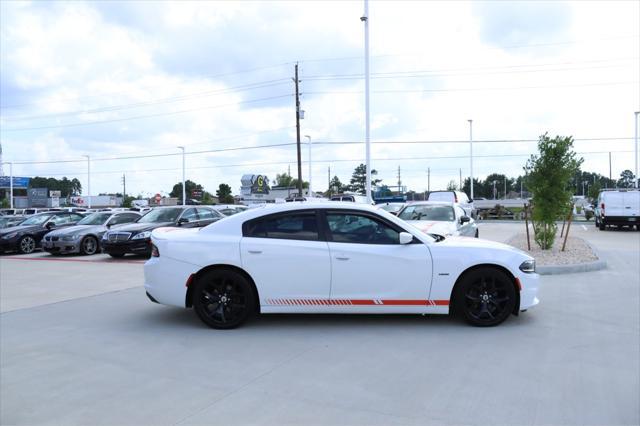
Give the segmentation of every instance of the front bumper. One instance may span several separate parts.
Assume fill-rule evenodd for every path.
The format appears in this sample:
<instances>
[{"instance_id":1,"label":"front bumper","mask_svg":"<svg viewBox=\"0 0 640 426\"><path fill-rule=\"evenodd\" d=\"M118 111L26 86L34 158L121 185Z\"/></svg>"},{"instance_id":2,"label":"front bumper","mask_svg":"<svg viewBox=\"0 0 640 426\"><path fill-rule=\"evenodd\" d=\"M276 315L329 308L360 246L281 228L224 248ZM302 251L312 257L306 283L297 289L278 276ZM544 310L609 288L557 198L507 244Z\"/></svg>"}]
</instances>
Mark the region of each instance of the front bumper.
<instances>
[{"instance_id":1,"label":"front bumper","mask_svg":"<svg viewBox=\"0 0 640 426\"><path fill-rule=\"evenodd\" d=\"M539 286L540 276L536 273L522 273L518 275L518 277L522 288L520 292L520 310L526 310L537 305L539 303L539 299L537 297Z\"/></svg>"},{"instance_id":2,"label":"front bumper","mask_svg":"<svg viewBox=\"0 0 640 426\"><path fill-rule=\"evenodd\" d=\"M76 240L70 241L63 241L59 240L54 242L42 240L42 249L47 252L53 254L63 254L80 253L80 239Z\"/></svg>"},{"instance_id":3,"label":"front bumper","mask_svg":"<svg viewBox=\"0 0 640 426\"><path fill-rule=\"evenodd\" d=\"M9 251L17 251L18 249L18 238L14 238L6 240L1 238L0 239L0 252Z\"/></svg>"},{"instance_id":4,"label":"front bumper","mask_svg":"<svg viewBox=\"0 0 640 426\"><path fill-rule=\"evenodd\" d=\"M125 254L130 253L134 254L150 256L151 252L151 243L150 239L129 240L124 242L117 242L111 243L103 239L101 242L101 246L104 252L110 254Z\"/></svg>"}]
</instances>

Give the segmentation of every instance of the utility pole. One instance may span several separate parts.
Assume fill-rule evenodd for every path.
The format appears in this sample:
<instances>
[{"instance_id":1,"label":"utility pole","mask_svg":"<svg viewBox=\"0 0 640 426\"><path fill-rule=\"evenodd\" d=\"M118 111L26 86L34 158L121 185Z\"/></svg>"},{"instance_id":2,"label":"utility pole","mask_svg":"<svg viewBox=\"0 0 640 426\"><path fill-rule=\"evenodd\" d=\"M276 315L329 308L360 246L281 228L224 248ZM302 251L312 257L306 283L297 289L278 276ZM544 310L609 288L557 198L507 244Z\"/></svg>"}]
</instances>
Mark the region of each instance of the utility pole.
<instances>
[{"instance_id":1,"label":"utility pole","mask_svg":"<svg viewBox=\"0 0 640 426\"><path fill-rule=\"evenodd\" d=\"M123 207L126 200L126 177L124 173L123 173L122 177L123 191Z\"/></svg>"},{"instance_id":2,"label":"utility pole","mask_svg":"<svg viewBox=\"0 0 640 426\"><path fill-rule=\"evenodd\" d=\"M331 194L331 170L329 165L328 168L328 193Z\"/></svg>"},{"instance_id":3,"label":"utility pole","mask_svg":"<svg viewBox=\"0 0 640 426\"><path fill-rule=\"evenodd\" d=\"M469 130L470 152L470 197L473 202L474 194L473 170L473 147L472 126L473 120L470 119L468 120L469 124Z\"/></svg>"},{"instance_id":4,"label":"utility pole","mask_svg":"<svg viewBox=\"0 0 640 426\"><path fill-rule=\"evenodd\" d=\"M186 204L186 191L185 170L185 147L183 146L178 146L178 148L182 150L182 205L185 206Z\"/></svg>"},{"instance_id":5,"label":"utility pole","mask_svg":"<svg viewBox=\"0 0 640 426\"><path fill-rule=\"evenodd\" d=\"M612 178L612 168L611 163L612 165L611 156L611 152L609 152L609 179L611 182Z\"/></svg>"},{"instance_id":6,"label":"utility pole","mask_svg":"<svg viewBox=\"0 0 640 426\"><path fill-rule=\"evenodd\" d=\"M637 189L639 187L638 164L638 116L640 115L640 111L638 111L634 113L635 123L635 157L634 155L635 161L635 183L634 187Z\"/></svg>"},{"instance_id":7,"label":"utility pole","mask_svg":"<svg viewBox=\"0 0 640 426\"><path fill-rule=\"evenodd\" d=\"M308 196L311 197L312 195L312 170L311 151L312 145L311 136L307 135L304 137L308 139L308 185L309 183L308 190Z\"/></svg>"},{"instance_id":8,"label":"utility pole","mask_svg":"<svg viewBox=\"0 0 640 426\"><path fill-rule=\"evenodd\" d=\"M10 208L13 209L13 172L12 167L13 163L11 162L9 162L10 178Z\"/></svg>"},{"instance_id":9,"label":"utility pole","mask_svg":"<svg viewBox=\"0 0 640 426\"><path fill-rule=\"evenodd\" d=\"M507 197L507 179L505 175L504 184L504 199L508 198Z\"/></svg>"},{"instance_id":10,"label":"utility pole","mask_svg":"<svg viewBox=\"0 0 640 426\"><path fill-rule=\"evenodd\" d=\"M400 194L401 190L401 166L398 166L398 176L397 174L398 182L398 194Z\"/></svg>"},{"instance_id":11,"label":"utility pole","mask_svg":"<svg viewBox=\"0 0 640 426\"><path fill-rule=\"evenodd\" d=\"M428 184L427 191L430 192L430 169L429 167L427 171L428 177Z\"/></svg>"},{"instance_id":12,"label":"utility pole","mask_svg":"<svg viewBox=\"0 0 640 426\"><path fill-rule=\"evenodd\" d=\"M461 192L463 187L462 182L462 170L460 167L459 172L459 188Z\"/></svg>"},{"instance_id":13,"label":"utility pole","mask_svg":"<svg viewBox=\"0 0 640 426\"><path fill-rule=\"evenodd\" d=\"M91 173L90 164L90 157L89 155L85 155L83 156L87 158L87 167L88 187L87 191L88 195L88 208L91 208L91 196L90 177Z\"/></svg>"},{"instance_id":14,"label":"utility pole","mask_svg":"<svg viewBox=\"0 0 640 426\"><path fill-rule=\"evenodd\" d=\"M297 153L298 177L298 188L299 196L302 197L303 193L302 176L301 153L300 126L300 111L299 90L298 67L298 62L295 65L295 101L296 119Z\"/></svg>"}]
</instances>

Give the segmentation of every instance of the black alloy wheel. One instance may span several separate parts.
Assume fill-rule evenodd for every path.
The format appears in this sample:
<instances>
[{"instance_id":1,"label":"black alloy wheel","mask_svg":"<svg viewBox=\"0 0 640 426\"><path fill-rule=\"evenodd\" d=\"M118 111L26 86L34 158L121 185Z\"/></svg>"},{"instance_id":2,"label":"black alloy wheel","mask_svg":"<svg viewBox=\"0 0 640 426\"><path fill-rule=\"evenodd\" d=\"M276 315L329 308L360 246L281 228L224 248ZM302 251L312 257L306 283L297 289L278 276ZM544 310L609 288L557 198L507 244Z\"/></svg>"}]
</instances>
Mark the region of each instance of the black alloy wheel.
<instances>
[{"instance_id":1,"label":"black alloy wheel","mask_svg":"<svg viewBox=\"0 0 640 426\"><path fill-rule=\"evenodd\" d=\"M99 247L98 242L96 238L92 236L87 236L81 241L80 250L83 255L92 255L97 252Z\"/></svg>"},{"instance_id":2,"label":"black alloy wheel","mask_svg":"<svg viewBox=\"0 0 640 426\"><path fill-rule=\"evenodd\" d=\"M512 279L502 271L491 267L483 267L472 271L463 278L458 289L456 300L456 307L462 314L467 322L475 326L485 327L498 325L505 320L514 310L516 301L516 292Z\"/></svg>"},{"instance_id":3,"label":"black alloy wheel","mask_svg":"<svg viewBox=\"0 0 640 426\"><path fill-rule=\"evenodd\" d=\"M18 243L18 248L20 253L23 254L29 254L35 251L36 246L36 242L34 238L28 235L21 238Z\"/></svg>"},{"instance_id":4,"label":"black alloy wheel","mask_svg":"<svg viewBox=\"0 0 640 426\"><path fill-rule=\"evenodd\" d=\"M242 324L255 311L255 298L253 289L246 278L241 274L231 270L214 270L206 273L194 283L193 306L199 318L210 327L217 329L232 329Z\"/></svg>"},{"instance_id":5,"label":"black alloy wheel","mask_svg":"<svg viewBox=\"0 0 640 426\"><path fill-rule=\"evenodd\" d=\"M606 225L601 221L599 223L599 230L604 231L606 229Z\"/></svg>"}]
</instances>

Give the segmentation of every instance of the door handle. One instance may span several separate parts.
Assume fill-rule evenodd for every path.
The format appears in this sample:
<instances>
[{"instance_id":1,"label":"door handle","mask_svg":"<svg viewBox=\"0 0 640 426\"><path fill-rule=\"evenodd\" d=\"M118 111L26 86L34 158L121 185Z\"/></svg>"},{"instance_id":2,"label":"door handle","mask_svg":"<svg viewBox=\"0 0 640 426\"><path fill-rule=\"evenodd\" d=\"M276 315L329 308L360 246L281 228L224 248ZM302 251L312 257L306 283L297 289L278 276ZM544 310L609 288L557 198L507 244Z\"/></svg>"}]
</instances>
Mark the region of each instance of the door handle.
<instances>
[{"instance_id":1,"label":"door handle","mask_svg":"<svg viewBox=\"0 0 640 426\"><path fill-rule=\"evenodd\" d=\"M336 256L336 259L339 260L349 260L350 258L346 256Z\"/></svg>"},{"instance_id":2,"label":"door handle","mask_svg":"<svg viewBox=\"0 0 640 426\"><path fill-rule=\"evenodd\" d=\"M263 252L260 250L249 250L247 251L251 254L260 254Z\"/></svg>"}]
</instances>

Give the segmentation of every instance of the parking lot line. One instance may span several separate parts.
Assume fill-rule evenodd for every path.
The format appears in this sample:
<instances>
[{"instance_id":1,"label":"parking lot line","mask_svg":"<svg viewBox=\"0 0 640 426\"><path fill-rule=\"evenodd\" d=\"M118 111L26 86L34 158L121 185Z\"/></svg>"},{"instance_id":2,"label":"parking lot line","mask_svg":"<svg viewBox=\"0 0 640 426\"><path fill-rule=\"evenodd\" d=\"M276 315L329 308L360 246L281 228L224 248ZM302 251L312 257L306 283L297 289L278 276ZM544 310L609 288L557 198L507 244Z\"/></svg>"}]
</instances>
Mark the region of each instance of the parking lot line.
<instances>
[{"instance_id":1,"label":"parking lot line","mask_svg":"<svg viewBox=\"0 0 640 426\"><path fill-rule=\"evenodd\" d=\"M110 263L115 263L122 264L120 263L139 264L143 264L147 261L143 260L119 260L115 261L95 260L66 259L60 258L54 258L32 257L5 257L1 260L16 260L39 261L67 262L92 263L103 263L101 264Z\"/></svg>"}]
</instances>

